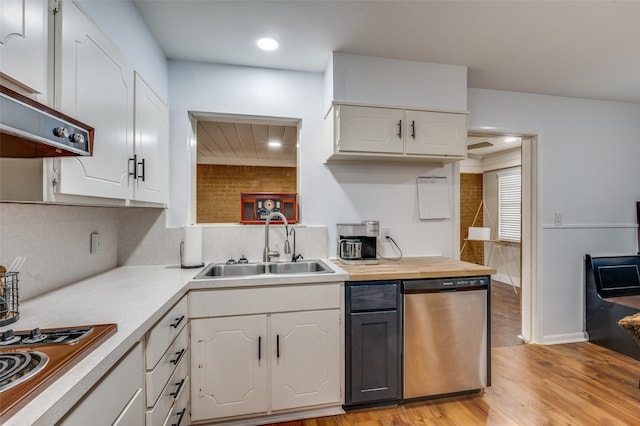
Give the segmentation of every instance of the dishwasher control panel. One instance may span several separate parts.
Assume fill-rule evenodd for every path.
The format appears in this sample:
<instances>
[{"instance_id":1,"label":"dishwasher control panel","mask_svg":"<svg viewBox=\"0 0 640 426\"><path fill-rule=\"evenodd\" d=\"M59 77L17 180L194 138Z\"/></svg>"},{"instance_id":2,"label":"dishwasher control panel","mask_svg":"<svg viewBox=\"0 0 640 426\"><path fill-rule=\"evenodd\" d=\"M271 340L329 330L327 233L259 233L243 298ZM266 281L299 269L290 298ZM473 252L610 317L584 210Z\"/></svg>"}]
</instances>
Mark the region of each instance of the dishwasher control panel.
<instances>
[{"instance_id":1,"label":"dishwasher control panel","mask_svg":"<svg viewBox=\"0 0 640 426\"><path fill-rule=\"evenodd\" d=\"M402 289L404 293L411 292L425 292L446 291L469 290L476 290L488 288L490 281L490 276L474 276L472 277L438 278L428 279L406 280L402 282Z\"/></svg>"}]
</instances>

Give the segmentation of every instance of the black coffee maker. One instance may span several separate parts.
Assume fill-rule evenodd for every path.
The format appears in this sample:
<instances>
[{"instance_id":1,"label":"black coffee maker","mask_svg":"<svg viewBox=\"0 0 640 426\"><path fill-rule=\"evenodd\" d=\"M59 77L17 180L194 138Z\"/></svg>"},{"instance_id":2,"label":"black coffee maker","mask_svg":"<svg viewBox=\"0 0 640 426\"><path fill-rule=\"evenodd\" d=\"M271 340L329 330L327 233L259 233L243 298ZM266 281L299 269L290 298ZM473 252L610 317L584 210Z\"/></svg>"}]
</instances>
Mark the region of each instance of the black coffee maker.
<instances>
[{"instance_id":1,"label":"black coffee maker","mask_svg":"<svg viewBox=\"0 0 640 426\"><path fill-rule=\"evenodd\" d=\"M379 221L365 221L357 224L337 224L338 243L337 252L341 260L347 263L368 264L376 264L379 262L377 258L377 238L379 234Z\"/></svg>"}]
</instances>

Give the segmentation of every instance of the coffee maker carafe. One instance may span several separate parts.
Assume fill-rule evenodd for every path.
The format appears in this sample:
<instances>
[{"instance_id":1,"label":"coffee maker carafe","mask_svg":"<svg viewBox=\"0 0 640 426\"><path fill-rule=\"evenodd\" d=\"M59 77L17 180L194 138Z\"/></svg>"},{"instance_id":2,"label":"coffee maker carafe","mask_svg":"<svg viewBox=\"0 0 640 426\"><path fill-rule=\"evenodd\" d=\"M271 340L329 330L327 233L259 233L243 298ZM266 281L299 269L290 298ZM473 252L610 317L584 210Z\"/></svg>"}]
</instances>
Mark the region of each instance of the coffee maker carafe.
<instances>
[{"instance_id":1,"label":"coffee maker carafe","mask_svg":"<svg viewBox=\"0 0 640 426\"><path fill-rule=\"evenodd\" d=\"M341 260L347 263L370 264L378 264L377 253L377 238L379 234L379 221L365 221L361 223L341 224L337 224L338 244L337 251Z\"/></svg>"}]
</instances>

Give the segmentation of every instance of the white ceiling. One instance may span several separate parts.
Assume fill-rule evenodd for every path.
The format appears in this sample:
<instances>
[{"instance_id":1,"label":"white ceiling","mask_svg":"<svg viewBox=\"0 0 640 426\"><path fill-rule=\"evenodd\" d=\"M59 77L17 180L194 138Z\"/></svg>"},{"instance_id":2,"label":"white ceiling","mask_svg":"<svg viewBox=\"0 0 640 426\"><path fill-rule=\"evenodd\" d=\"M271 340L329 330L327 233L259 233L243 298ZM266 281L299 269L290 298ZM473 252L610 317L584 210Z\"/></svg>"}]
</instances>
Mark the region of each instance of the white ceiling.
<instances>
[{"instance_id":1,"label":"white ceiling","mask_svg":"<svg viewBox=\"0 0 640 426\"><path fill-rule=\"evenodd\" d=\"M538 93L543 94L640 103L640 1L529 1L519 0L487 1L321 0L292 1L198 0L133 0L135 4L169 59L175 59L318 72L323 72L332 51L428 62L468 66L468 87ZM255 46L255 39L271 35L279 40L281 48L274 52L262 52Z\"/></svg>"}]
</instances>

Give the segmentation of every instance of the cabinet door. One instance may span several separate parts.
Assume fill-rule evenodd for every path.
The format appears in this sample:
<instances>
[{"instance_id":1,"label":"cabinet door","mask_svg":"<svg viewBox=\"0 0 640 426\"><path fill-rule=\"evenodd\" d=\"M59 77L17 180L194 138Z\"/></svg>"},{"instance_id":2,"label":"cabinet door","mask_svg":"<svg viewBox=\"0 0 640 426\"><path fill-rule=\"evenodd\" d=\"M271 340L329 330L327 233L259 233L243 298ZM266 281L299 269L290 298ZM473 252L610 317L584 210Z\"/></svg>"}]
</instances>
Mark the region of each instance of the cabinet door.
<instances>
[{"instance_id":1,"label":"cabinet door","mask_svg":"<svg viewBox=\"0 0 640 426\"><path fill-rule=\"evenodd\" d=\"M273 314L271 320L271 367L272 411L298 407L340 402L340 355L339 310L331 310Z\"/></svg>"},{"instance_id":2,"label":"cabinet door","mask_svg":"<svg viewBox=\"0 0 640 426\"><path fill-rule=\"evenodd\" d=\"M467 135L466 114L443 113L424 111L405 111L405 154L419 154L443 156L443 155L460 156L464 157L466 153L466 141Z\"/></svg>"},{"instance_id":3,"label":"cabinet door","mask_svg":"<svg viewBox=\"0 0 640 426\"><path fill-rule=\"evenodd\" d=\"M134 135L134 148L137 169L135 182L134 199L140 201L166 204L166 191L168 176L168 139L169 127L168 108L139 75L135 73L135 112Z\"/></svg>"},{"instance_id":4,"label":"cabinet door","mask_svg":"<svg viewBox=\"0 0 640 426\"><path fill-rule=\"evenodd\" d=\"M0 5L0 75L11 82L20 86L28 92L41 94L35 98L46 104L47 78L49 69L48 62L48 2L40 0L1 0Z\"/></svg>"},{"instance_id":5,"label":"cabinet door","mask_svg":"<svg viewBox=\"0 0 640 426\"><path fill-rule=\"evenodd\" d=\"M388 153L403 153L402 125L403 115L403 110L380 108L350 106L342 105L336 107L336 127L338 131L336 143L337 149L341 152Z\"/></svg>"},{"instance_id":6,"label":"cabinet door","mask_svg":"<svg viewBox=\"0 0 640 426\"><path fill-rule=\"evenodd\" d=\"M252 315L254 316L210 318L191 321L191 341L192 359L191 363L192 389L191 416L194 421L265 412L267 411L267 319L266 315Z\"/></svg>"},{"instance_id":7,"label":"cabinet door","mask_svg":"<svg viewBox=\"0 0 640 426\"><path fill-rule=\"evenodd\" d=\"M348 384L347 405L375 401L399 399L401 395L400 388L400 331L398 325L398 311L383 311L354 313L350 315L350 332L349 336L350 344L347 350L349 354Z\"/></svg>"},{"instance_id":8,"label":"cabinet door","mask_svg":"<svg viewBox=\"0 0 640 426\"><path fill-rule=\"evenodd\" d=\"M133 68L121 53L108 39L78 8L73 1L65 1L61 6L61 12L55 16L61 20L61 29L57 29L57 41L56 68L59 73L56 102L62 111L94 127L95 135L92 157L61 158L57 189L58 193L124 199L130 199L132 192L128 174L130 158L133 152Z\"/></svg>"}]
</instances>

